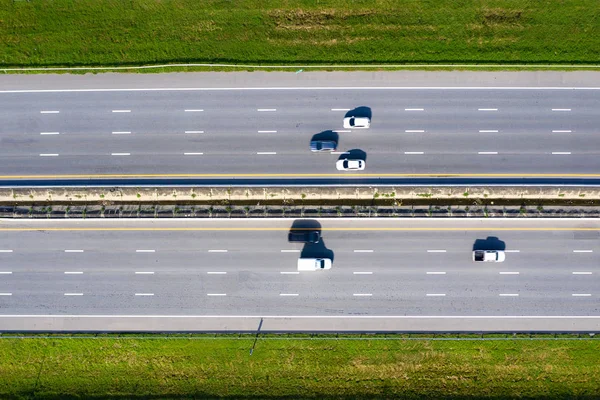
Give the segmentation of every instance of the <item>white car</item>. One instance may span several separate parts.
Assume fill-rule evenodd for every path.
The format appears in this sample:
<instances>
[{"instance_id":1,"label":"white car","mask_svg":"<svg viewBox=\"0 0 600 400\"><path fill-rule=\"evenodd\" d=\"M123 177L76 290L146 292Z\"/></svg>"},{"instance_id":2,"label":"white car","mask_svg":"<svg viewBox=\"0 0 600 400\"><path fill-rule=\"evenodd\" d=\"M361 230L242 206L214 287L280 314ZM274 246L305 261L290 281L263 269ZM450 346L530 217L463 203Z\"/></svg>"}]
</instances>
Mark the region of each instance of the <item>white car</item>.
<instances>
[{"instance_id":1,"label":"white car","mask_svg":"<svg viewBox=\"0 0 600 400\"><path fill-rule=\"evenodd\" d=\"M348 117L344 118L343 123L343 127L346 129L366 129L370 127L370 118L368 117L358 117L350 116L352 117Z\"/></svg>"},{"instance_id":2,"label":"white car","mask_svg":"<svg viewBox=\"0 0 600 400\"><path fill-rule=\"evenodd\" d=\"M322 258L298 258L298 271L309 271L324 270L331 269L332 263L332 259Z\"/></svg>"},{"instance_id":3,"label":"white car","mask_svg":"<svg viewBox=\"0 0 600 400\"><path fill-rule=\"evenodd\" d=\"M341 159L336 162L336 166L337 170L364 170L365 168L365 162L366 161L357 159L358 160L348 159Z\"/></svg>"},{"instance_id":4,"label":"white car","mask_svg":"<svg viewBox=\"0 0 600 400\"><path fill-rule=\"evenodd\" d=\"M474 250L473 253L473 262L503 262L505 259L505 255L504 251L494 250Z\"/></svg>"}]
</instances>

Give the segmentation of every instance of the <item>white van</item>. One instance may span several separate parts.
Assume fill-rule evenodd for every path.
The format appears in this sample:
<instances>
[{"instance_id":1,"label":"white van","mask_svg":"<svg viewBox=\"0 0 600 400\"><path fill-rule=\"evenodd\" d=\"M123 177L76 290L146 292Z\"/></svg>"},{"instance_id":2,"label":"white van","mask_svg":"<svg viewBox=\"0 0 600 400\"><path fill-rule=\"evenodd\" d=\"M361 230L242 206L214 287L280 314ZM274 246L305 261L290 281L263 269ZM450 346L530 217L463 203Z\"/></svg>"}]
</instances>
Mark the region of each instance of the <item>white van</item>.
<instances>
[{"instance_id":1,"label":"white van","mask_svg":"<svg viewBox=\"0 0 600 400\"><path fill-rule=\"evenodd\" d=\"M330 269L332 265L331 259L323 258L298 258L298 271L312 271L324 269Z\"/></svg>"}]
</instances>

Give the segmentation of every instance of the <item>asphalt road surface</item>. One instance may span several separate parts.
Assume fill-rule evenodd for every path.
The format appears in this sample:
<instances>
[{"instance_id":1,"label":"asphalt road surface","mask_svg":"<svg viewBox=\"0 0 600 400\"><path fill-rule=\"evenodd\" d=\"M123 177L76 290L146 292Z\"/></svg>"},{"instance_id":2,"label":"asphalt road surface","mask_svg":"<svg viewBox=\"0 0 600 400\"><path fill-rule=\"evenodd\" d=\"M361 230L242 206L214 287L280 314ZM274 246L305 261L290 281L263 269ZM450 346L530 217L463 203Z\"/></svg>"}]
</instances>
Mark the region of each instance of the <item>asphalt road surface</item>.
<instances>
[{"instance_id":1,"label":"asphalt road surface","mask_svg":"<svg viewBox=\"0 0 600 400\"><path fill-rule=\"evenodd\" d=\"M352 328L338 322L332 330L373 327L363 322L377 317L381 327L403 318L438 318L454 324L463 316L492 322L483 326L491 329L504 318L520 318L540 330L549 329L547 325L536 325L536 318L577 318L600 329L600 272L598 255L600 251L600 223L596 220L567 219L545 220L323 219L316 222L321 226L323 239L317 246L288 243L287 234L293 219L244 220L25 221L3 220L0 226L0 330L35 329L23 321L34 316L64 316L78 320L77 329L90 329L89 318L117 318L120 329L130 329L134 320L138 330L157 329L160 325L143 325L144 316L186 318L210 317L220 330L234 329L240 321L252 318L251 327L261 318L286 317L300 330L324 328L337 319L367 318ZM331 270L298 273L296 263L299 256L330 256L334 262ZM506 249L505 263L473 263L471 257L473 247ZM194 330L203 327L188 320L180 330ZM299 323L298 318L317 317L314 325ZM52 328L72 327L53 321ZM557 321L563 330L573 328ZM80 317L89 319L82 326ZM455 327L464 329L470 326L462 324Z\"/></svg>"},{"instance_id":2,"label":"asphalt road surface","mask_svg":"<svg viewBox=\"0 0 600 400\"><path fill-rule=\"evenodd\" d=\"M231 178L240 177L268 178L285 177L368 176L372 177L441 174L530 176L535 174L572 175L600 175L598 160L600 153L600 87L518 87L488 88L484 86L411 88L403 87L353 87L350 79L345 87L326 87L327 81L318 81L314 87L276 87L277 81L270 81L268 86L247 88L241 79L232 86L202 87L202 82L195 81L195 87L154 90L154 86L112 89L109 82L105 88L86 89L85 78L77 80L84 91L54 87L49 91L32 89L0 91L0 179L40 177L54 179L111 175L111 177L176 176ZM362 106L360 113L372 114L372 127L367 130L343 130L343 116ZM340 173L335 168L335 161L349 152L366 159L366 171ZM312 154L308 148L311 137L317 136L338 138L337 154Z\"/></svg>"}]
</instances>

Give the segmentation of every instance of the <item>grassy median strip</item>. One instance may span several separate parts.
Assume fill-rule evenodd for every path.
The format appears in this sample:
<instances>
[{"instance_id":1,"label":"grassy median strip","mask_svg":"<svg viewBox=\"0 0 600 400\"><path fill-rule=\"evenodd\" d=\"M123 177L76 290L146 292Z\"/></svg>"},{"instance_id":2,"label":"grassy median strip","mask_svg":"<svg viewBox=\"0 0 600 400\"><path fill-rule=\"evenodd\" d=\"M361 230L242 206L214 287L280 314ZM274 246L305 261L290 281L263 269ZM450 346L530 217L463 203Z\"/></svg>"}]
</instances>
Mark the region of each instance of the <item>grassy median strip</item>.
<instances>
[{"instance_id":1,"label":"grassy median strip","mask_svg":"<svg viewBox=\"0 0 600 400\"><path fill-rule=\"evenodd\" d=\"M294 1L266 0L227 1L223 0L85 0L0 0L0 66L94 66L205 62L262 64L421 63L600 63L600 10L597 0L501 0L492 2L480 0L353 0L298 0Z\"/></svg>"},{"instance_id":2,"label":"grassy median strip","mask_svg":"<svg viewBox=\"0 0 600 400\"><path fill-rule=\"evenodd\" d=\"M45 399L72 398L212 398L303 398L326 399L353 398L400 398L404 399L445 398L493 399L528 398L560 399L571 398L596 398L600 392L600 339L571 340L467 340L453 341L411 340L259 339L251 356L254 338L248 336L241 338L202 339L196 340L174 337L166 339L103 338L97 339L76 338L72 339L0 339L0 397Z\"/></svg>"}]
</instances>

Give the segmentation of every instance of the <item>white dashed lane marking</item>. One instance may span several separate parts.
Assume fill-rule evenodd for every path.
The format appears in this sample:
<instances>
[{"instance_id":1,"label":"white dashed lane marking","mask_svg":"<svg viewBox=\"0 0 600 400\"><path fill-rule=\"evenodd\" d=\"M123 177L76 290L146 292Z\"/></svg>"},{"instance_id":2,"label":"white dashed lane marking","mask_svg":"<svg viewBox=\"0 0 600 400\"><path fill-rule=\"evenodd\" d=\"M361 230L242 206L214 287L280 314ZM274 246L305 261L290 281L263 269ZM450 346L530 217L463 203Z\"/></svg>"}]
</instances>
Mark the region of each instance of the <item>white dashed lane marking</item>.
<instances>
[{"instance_id":1,"label":"white dashed lane marking","mask_svg":"<svg viewBox=\"0 0 600 400\"><path fill-rule=\"evenodd\" d=\"M590 271L576 271L571 273L574 275L592 275L592 272Z\"/></svg>"},{"instance_id":2,"label":"white dashed lane marking","mask_svg":"<svg viewBox=\"0 0 600 400\"><path fill-rule=\"evenodd\" d=\"M291 297L299 296L299 294L293 293L280 293L280 296Z\"/></svg>"},{"instance_id":3,"label":"white dashed lane marking","mask_svg":"<svg viewBox=\"0 0 600 400\"><path fill-rule=\"evenodd\" d=\"M223 271L208 271L207 274L212 275L224 275L228 273L224 271Z\"/></svg>"},{"instance_id":4,"label":"white dashed lane marking","mask_svg":"<svg viewBox=\"0 0 600 400\"><path fill-rule=\"evenodd\" d=\"M64 293L64 296L83 296L83 293Z\"/></svg>"},{"instance_id":5,"label":"white dashed lane marking","mask_svg":"<svg viewBox=\"0 0 600 400\"><path fill-rule=\"evenodd\" d=\"M435 249L431 250L427 250L428 253L446 253L446 250L442 249Z\"/></svg>"},{"instance_id":6,"label":"white dashed lane marking","mask_svg":"<svg viewBox=\"0 0 600 400\"><path fill-rule=\"evenodd\" d=\"M413 152L404 152L405 155L422 155L425 153L423 152L419 152L415 151Z\"/></svg>"},{"instance_id":7,"label":"white dashed lane marking","mask_svg":"<svg viewBox=\"0 0 600 400\"><path fill-rule=\"evenodd\" d=\"M550 154L555 155L569 155L572 153L570 152L553 152Z\"/></svg>"},{"instance_id":8,"label":"white dashed lane marking","mask_svg":"<svg viewBox=\"0 0 600 400\"><path fill-rule=\"evenodd\" d=\"M281 252L284 253L299 253L300 251L301 250L291 249L282 249Z\"/></svg>"},{"instance_id":9,"label":"white dashed lane marking","mask_svg":"<svg viewBox=\"0 0 600 400\"><path fill-rule=\"evenodd\" d=\"M130 110L112 110L112 113L129 113L132 111Z\"/></svg>"},{"instance_id":10,"label":"white dashed lane marking","mask_svg":"<svg viewBox=\"0 0 600 400\"><path fill-rule=\"evenodd\" d=\"M359 250L354 250L354 253L373 253L374 251L375 250L365 249L357 249Z\"/></svg>"},{"instance_id":11,"label":"white dashed lane marking","mask_svg":"<svg viewBox=\"0 0 600 400\"><path fill-rule=\"evenodd\" d=\"M0 253L11 253L14 251L11 249L0 249Z\"/></svg>"},{"instance_id":12,"label":"white dashed lane marking","mask_svg":"<svg viewBox=\"0 0 600 400\"><path fill-rule=\"evenodd\" d=\"M12 271L0 271L0 275L7 275L12 274Z\"/></svg>"},{"instance_id":13,"label":"white dashed lane marking","mask_svg":"<svg viewBox=\"0 0 600 400\"><path fill-rule=\"evenodd\" d=\"M40 135L59 135L59 132L40 132Z\"/></svg>"},{"instance_id":14,"label":"white dashed lane marking","mask_svg":"<svg viewBox=\"0 0 600 400\"><path fill-rule=\"evenodd\" d=\"M225 249L209 249L208 252L211 253L226 253L229 251Z\"/></svg>"},{"instance_id":15,"label":"white dashed lane marking","mask_svg":"<svg viewBox=\"0 0 600 400\"><path fill-rule=\"evenodd\" d=\"M131 131L113 131L112 134L115 135L126 135L131 134Z\"/></svg>"},{"instance_id":16,"label":"white dashed lane marking","mask_svg":"<svg viewBox=\"0 0 600 400\"><path fill-rule=\"evenodd\" d=\"M138 275L152 275L155 273L152 271L136 271L135 274Z\"/></svg>"},{"instance_id":17,"label":"white dashed lane marking","mask_svg":"<svg viewBox=\"0 0 600 400\"><path fill-rule=\"evenodd\" d=\"M431 272L426 272L427 275L445 275L446 273L447 272L439 271L429 271Z\"/></svg>"},{"instance_id":18,"label":"white dashed lane marking","mask_svg":"<svg viewBox=\"0 0 600 400\"><path fill-rule=\"evenodd\" d=\"M156 251L153 249L138 249L137 248L136 253L153 253Z\"/></svg>"},{"instance_id":19,"label":"white dashed lane marking","mask_svg":"<svg viewBox=\"0 0 600 400\"><path fill-rule=\"evenodd\" d=\"M479 133L498 133L498 130L479 130Z\"/></svg>"},{"instance_id":20,"label":"white dashed lane marking","mask_svg":"<svg viewBox=\"0 0 600 400\"><path fill-rule=\"evenodd\" d=\"M12 293L0 293L0 296L12 296Z\"/></svg>"},{"instance_id":21,"label":"white dashed lane marking","mask_svg":"<svg viewBox=\"0 0 600 400\"><path fill-rule=\"evenodd\" d=\"M552 133L570 133L573 131L569 130L552 130Z\"/></svg>"},{"instance_id":22,"label":"white dashed lane marking","mask_svg":"<svg viewBox=\"0 0 600 400\"><path fill-rule=\"evenodd\" d=\"M275 155L278 153L274 152L258 152L255 154L260 155Z\"/></svg>"},{"instance_id":23,"label":"white dashed lane marking","mask_svg":"<svg viewBox=\"0 0 600 400\"><path fill-rule=\"evenodd\" d=\"M560 111L567 112L572 110L569 108L558 108L554 109L553 107L552 111Z\"/></svg>"},{"instance_id":24,"label":"white dashed lane marking","mask_svg":"<svg viewBox=\"0 0 600 400\"><path fill-rule=\"evenodd\" d=\"M135 296L154 296L154 293L135 293Z\"/></svg>"},{"instance_id":25,"label":"white dashed lane marking","mask_svg":"<svg viewBox=\"0 0 600 400\"><path fill-rule=\"evenodd\" d=\"M277 131L275 130L260 130L256 132L260 133L277 133Z\"/></svg>"},{"instance_id":26,"label":"white dashed lane marking","mask_svg":"<svg viewBox=\"0 0 600 400\"><path fill-rule=\"evenodd\" d=\"M330 110L333 111L350 111L349 107L348 109L342 108L334 108Z\"/></svg>"},{"instance_id":27,"label":"white dashed lane marking","mask_svg":"<svg viewBox=\"0 0 600 400\"><path fill-rule=\"evenodd\" d=\"M405 133L423 133L426 131L424 130L405 130Z\"/></svg>"},{"instance_id":28,"label":"white dashed lane marking","mask_svg":"<svg viewBox=\"0 0 600 400\"><path fill-rule=\"evenodd\" d=\"M501 275L518 275L521 273L514 271L502 271L498 273Z\"/></svg>"},{"instance_id":29,"label":"white dashed lane marking","mask_svg":"<svg viewBox=\"0 0 600 400\"><path fill-rule=\"evenodd\" d=\"M520 295L518 294L513 293L510 293L506 294L499 294L499 296L504 297L517 297Z\"/></svg>"},{"instance_id":30,"label":"white dashed lane marking","mask_svg":"<svg viewBox=\"0 0 600 400\"><path fill-rule=\"evenodd\" d=\"M183 111L188 112L202 112L205 110L201 109L186 109Z\"/></svg>"},{"instance_id":31,"label":"white dashed lane marking","mask_svg":"<svg viewBox=\"0 0 600 400\"><path fill-rule=\"evenodd\" d=\"M428 297L443 297L447 295L443 293L442 293L429 293L425 295Z\"/></svg>"},{"instance_id":32,"label":"white dashed lane marking","mask_svg":"<svg viewBox=\"0 0 600 400\"><path fill-rule=\"evenodd\" d=\"M403 110L408 111L424 111L424 109L422 108L406 108Z\"/></svg>"},{"instance_id":33,"label":"white dashed lane marking","mask_svg":"<svg viewBox=\"0 0 600 400\"><path fill-rule=\"evenodd\" d=\"M299 274L299 271L281 271L280 274Z\"/></svg>"},{"instance_id":34,"label":"white dashed lane marking","mask_svg":"<svg viewBox=\"0 0 600 400\"><path fill-rule=\"evenodd\" d=\"M226 294L224 293L208 293L207 296L226 296Z\"/></svg>"},{"instance_id":35,"label":"white dashed lane marking","mask_svg":"<svg viewBox=\"0 0 600 400\"><path fill-rule=\"evenodd\" d=\"M40 111L41 114L56 114L60 113L60 111L54 110L43 110L45 111Z\"/></svg>"},{"instance_id":36,"label":"white dashed lane marking","mask_svg":"<svg viewBox=\"0 0 600 400\"><path fill-rule=\"evenodd\" d=\"M130 156L131 153L111 153L112 156Z\"/></svg>"},{"instance_id":37,"label":"white dashed lane marking","mask_svg":"<svg viewBox=\"0 0 600 400\"><path fill-rule=\"evenodd\" d=\"M591 253L594 251L592 250L573 250L573 253Z\"/></svg>"},{"instance_id":38,"label":"white dashed lane marking","mask_svg":"<svg viewBox=\"0 0 600 400\"><path fill-rule=\"evenodd\" d=\"M84 273L81 271L65 271L64 274L73 275L79 275Z\"/></svg>"},{"instance_id":39,"label":"white dashed lane marking","mask_svg":"<svg viewBox=\"0 0 600 400\"><path fill-rule=\"evenodd\" d=\"M65 249L64 252L67 253L82 253L85 251L81 249Z\"/></svg>"},{"instance_id":40,"label":"white dashed lane marking","mask_svg":"<svg viewBox=\"0 0 600 400\"><path fill-rule=\"evenodd\" d=\"M353 296L362 297L369 297L373 295L370 293L354 293Z\"/></svg>"},{"instance_id":41,"label":"white dashed lane marking","mask_svg":"<svg viewBox=\"0 0 600 400\"><path fill-rule=\"evenodd\" d=\"M479 155L496 155L499 153L497 152L478 152Z\"/></svg>"},{"instance_id":42,"label":"white dashed lane marking","mask_svg":"<svg viewBox=\"0 0 600 400\"><path fill-rule=\"evenodd\" d=\"M203 131L184 131L184 133L189 134L201 134L205 132Z\"/></svg>"},{"instance_id":43,"label":"white dashed lane marking","mask_svg":"<svg viewBox=\"0 0 600 400\"><path fill-rule=\"evenodd\" d=\"M201 152L190 152L186 153L184 153L182 154L186 156L195 155L202 155L205 153Z\"/></svg>"},{"instance_id":44,"label":"white dashed lane marking","mask_svg":"<svg viewBox=\"0 0 600 400\"><path fill-rule=\"evenodd\" d=\"M574 297L591 297L591 294L587 294L575 293L571 295Z\"/></svg>"},{"instance_id":45,"label":"white dashed lane marking","mask_svg":"<svg viewBox=\"0 0 600 400\"><path fill-rule=\"evenodd\" d=\"M41 157L56 157L60 155L57 153L43 153L38 155Z\"/></svg>"},{"instance_id":46,"label":"white dashed lane marking","mask_svg":"<svg viewBox=\"0 0 600 400\"><path fill-rule=\"evenodd\" d=\"M498 111L498 109L496 108L479 108L478 111Z\"/></svg>"},{"instance_id":47,"label":"white dashed lane marking","mask_svg":"<svg viewBox=\"0 0 600 400\"><path fill-rule=\"evenodd\" d=\"M354 275L372 275L373 273L374 272L363 271L365 272L359 271L353 272Z\"/></svg>"},{"instance_id":48,"label":"white dashed lane marking","mask_svg":"<svg viewBox=\"0 0 600 400\"><path fill-rule=\"evenodd\" d=\"M277 111L277 109L257 109L258 112L273 112Z\"/></svg>"}]
</instances>

